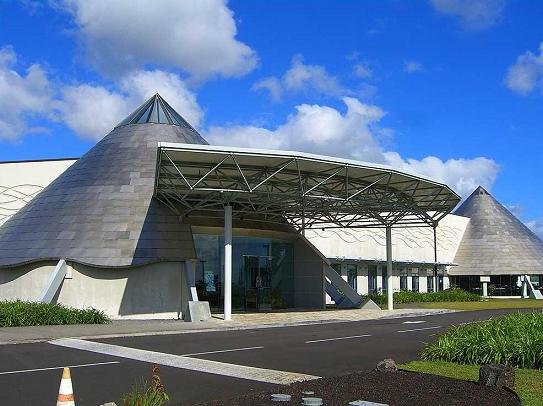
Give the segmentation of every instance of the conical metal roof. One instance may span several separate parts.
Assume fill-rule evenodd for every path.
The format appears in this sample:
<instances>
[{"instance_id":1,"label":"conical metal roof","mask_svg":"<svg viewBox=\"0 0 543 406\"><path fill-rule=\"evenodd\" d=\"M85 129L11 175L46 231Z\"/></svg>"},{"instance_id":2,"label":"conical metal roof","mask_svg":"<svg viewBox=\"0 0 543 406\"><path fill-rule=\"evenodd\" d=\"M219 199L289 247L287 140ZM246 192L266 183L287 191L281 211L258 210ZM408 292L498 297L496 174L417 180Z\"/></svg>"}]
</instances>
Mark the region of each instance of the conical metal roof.
<instances>
[{"instance_id":1,"label":"conical metal roof","mask_svg":"<svg viewBox=\"0 0 543 406\"><path fill-rule=\"evenodd\" d=\"M479 186L453 214L470 218L454 260L459 265L450 269L449 273L453 275L528 274L543 273L543 242L527 227L483 188Z\"/></svg>"},{"instance_id":2,"label":"conical metal roof","mask_svg":"<svg viewBox=\"0 0 543 406\"><path fill-rule=\"evenodd\" d=\"M116 267L137 265L161 261L173 261L196 258L190 227L181 223L176 215L153 197L158 142L175 142L201 144L208 144L190 125L179 125L178 118L175 125L148 122L136 123L128 119L114 129L23 208L0 227L0 266L10 266L42 260L57 260L61 258L91 265ZM159 95L155 95L142 106L150 104L167 112L169 118L181 117ZM137 117L134 112L129 117Z\"/></svg>"}]
</instances>

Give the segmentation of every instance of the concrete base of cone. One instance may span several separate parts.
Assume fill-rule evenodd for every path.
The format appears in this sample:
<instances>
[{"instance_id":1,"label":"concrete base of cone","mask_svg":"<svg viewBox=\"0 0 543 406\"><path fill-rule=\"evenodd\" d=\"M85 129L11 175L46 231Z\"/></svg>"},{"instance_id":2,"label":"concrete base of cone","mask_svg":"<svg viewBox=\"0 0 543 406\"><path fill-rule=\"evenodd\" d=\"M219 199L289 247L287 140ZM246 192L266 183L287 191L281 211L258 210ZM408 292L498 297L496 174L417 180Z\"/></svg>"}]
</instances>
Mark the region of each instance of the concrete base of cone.
<instances>
[{"instance_id":1,"label":"concrete base of cone","mask_svg":"<svg viewBox=\"0 0 543 406\"><path fill-rule=\"evenodd\" d=\"M57 406L75 406L75 402L73 392L70 370L69 368L64 368L60 385L58 397L57 402Z\"/></svg>"}]
</instances>

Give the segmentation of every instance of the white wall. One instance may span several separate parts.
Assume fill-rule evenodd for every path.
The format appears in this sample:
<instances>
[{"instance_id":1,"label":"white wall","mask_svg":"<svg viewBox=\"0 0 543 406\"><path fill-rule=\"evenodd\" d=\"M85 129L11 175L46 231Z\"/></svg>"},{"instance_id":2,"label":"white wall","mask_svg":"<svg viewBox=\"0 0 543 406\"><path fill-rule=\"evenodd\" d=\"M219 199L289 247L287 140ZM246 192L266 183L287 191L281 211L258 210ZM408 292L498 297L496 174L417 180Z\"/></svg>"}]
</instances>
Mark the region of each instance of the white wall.
<instances>
[{"instance_id":1,"label":"white wall","mask_svg":"<svg viewBox=\"0 0 543 406\"><path fill-rule=\"evenodd\" d=\"M386 261L385 229L364 229L312 229L306 230L305 235L327 258L334 259L374 260ZM393 228L392 233L393 257L394 261L430 263L434 261L433 229L429 227L414 227L412 228ZM452 263L469 219L464 217L453 215L447 215L439 224L437 230L438 252L438 262Z\"/></svg>"},{"instance_id":2,"label":"white wall","mask_svg":"<svg viewBox=\"0 0 543 406\"><path fill-rule=\"evenodd\" d=\"M97 268L68 262L70 278L65 278L55 301L74 308L94 307L113 317L132 318L179 318L186 305L187 294L183 263L164 262L126 269ZM44 287L55 264L50 262L0 270L0 300L36 300Z\"/></svg>"},{"instance_id":3,"label":"white wall","mask_svg":"<svg viewBox=\"0 0 543 406\"><path fill-rule=\"evenodd\" d=\"M4 223L8 218L19 210L44 188L48 185L77 160L69 159L71 160L59 160L6 163L0 163L0 225Z\"/></svg>"}]
</instances>

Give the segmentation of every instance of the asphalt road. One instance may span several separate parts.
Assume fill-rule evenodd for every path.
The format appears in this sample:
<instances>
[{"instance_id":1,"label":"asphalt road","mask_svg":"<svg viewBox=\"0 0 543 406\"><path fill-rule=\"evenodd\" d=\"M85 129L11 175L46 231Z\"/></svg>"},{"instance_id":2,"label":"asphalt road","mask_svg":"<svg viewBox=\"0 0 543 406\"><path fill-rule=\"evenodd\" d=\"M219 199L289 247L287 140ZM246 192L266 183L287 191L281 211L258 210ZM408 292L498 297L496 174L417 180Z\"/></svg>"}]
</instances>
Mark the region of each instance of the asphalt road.
<instances>
[{"instance_id":1,"label":"asphalt road","mask_svg":"<svg viewBox=\"0 0 543 406\"><path fill-rule=\"evenodd\" d=\"M393 358L399 363L416 359L418 353L434 334L445 329L448 325L486 319L509 311L462 312L412 318L403 318L249 330L103 339L95 342L214 361L231 364L324 376L330 376L374 368L377 362L385 358ZM61 374L57 367L72 366L72 378L77 405L98 405L110 401L118 402L122 394L127 392L134 383L150 377L150 363L125 358L58 346L48 343L0 345L0 405L55 405ZM160 366L160 375L172 400L170 404L183 405L273 388L273 384L166 366Z\"/></svg>"}]
</instances>

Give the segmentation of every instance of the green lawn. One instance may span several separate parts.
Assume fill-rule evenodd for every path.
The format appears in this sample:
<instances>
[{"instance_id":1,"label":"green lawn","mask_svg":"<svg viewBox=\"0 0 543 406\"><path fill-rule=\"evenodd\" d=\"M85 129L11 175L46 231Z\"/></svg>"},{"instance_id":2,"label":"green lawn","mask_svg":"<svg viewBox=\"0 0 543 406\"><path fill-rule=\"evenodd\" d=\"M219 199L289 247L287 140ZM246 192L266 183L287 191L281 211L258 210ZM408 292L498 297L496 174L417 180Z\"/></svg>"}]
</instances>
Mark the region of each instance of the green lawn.
<instances>
[{"instance_id":1,"label":"green lawn","mask_svg":"<svg viewBox=\"0 0 543 406\"><path fill-rule=\"evenodd\" d=\"M441 361L413 361L409 363L398 366L404 370L426 373L470 381L478 381L478 375L479 367L475 365L464 365ZM543 371L528 369L516 369L516 375L515 390L522 399L525 406L543 406Z\"/></svg>"},{"instance_id":2,"label":"green lawn","mask_svg":"<svg viewBox=\"0 0 543 406\"><path fill-rule=\"evenodd\" d=\"M487 299L489 300L474 302L430 302L406 304L402 306L407 308L412 307L434 309L468 310L504 309L527 309L531 308L538 309L543 309L543 300L527 299Z\"/></svg>"}]
</instances>

